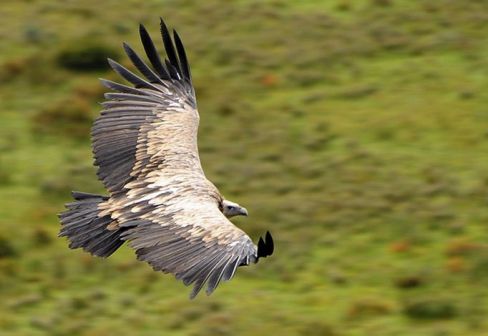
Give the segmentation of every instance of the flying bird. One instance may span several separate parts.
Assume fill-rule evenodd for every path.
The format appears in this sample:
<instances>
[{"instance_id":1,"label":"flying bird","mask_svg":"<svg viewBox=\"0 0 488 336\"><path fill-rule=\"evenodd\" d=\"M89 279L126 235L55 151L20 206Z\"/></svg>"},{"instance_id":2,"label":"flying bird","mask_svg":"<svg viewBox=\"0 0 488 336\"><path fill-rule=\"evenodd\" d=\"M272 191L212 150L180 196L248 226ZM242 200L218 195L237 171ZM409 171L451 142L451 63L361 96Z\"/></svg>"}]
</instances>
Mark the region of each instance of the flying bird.
<instances>
[{"instance_id":1,"label":"flying bird","mask_svg":"<svg viewBox=\"0 0 488 336\"><path fill-rule=\"evenodd\" d=\"M106 101L102 103L103 109L93 125L91 134L94 163L98 168L97 175L108 191L109 196L78 192L72 192L74 202L66 204L67 210L60 214L61 228L59 235L68 237L70 248L81 248L95 256L109 257L126 241L136 252L137 258L150 264L154 270L173 274L186 285L194 285L189 298L194 298L206 284L206 294L211 294L220 282L231 279L239 266L249 265L273 253L274 245L270 232L255 245L246 233L230 222L229 217L249 214L245 208L224 198L214 184L206 178L200 162L197 144L199 115L187 57L181 39L175 30L172 35L161 18L161 35L167 58L163 61L144 26L140 25L139 34L151 67L125 42L123 48L140 75L133 73L115 61L107 59L112 69L132 85L101 79L102 84L112 91L105 94Z\"/></svg>"}]
</instances>

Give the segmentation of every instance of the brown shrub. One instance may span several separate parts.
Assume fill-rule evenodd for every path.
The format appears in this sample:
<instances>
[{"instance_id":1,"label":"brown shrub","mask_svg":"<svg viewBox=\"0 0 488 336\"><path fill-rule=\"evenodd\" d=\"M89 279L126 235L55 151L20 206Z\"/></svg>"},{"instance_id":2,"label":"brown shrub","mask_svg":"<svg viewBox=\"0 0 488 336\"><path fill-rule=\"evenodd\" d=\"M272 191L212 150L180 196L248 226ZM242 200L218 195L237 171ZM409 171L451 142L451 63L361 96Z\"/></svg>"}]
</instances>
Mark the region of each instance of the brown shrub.
<instances>
[{"instance_id":1,"label":"brown shrub","mask_svg":"<svg viewBox=\"0 0 488 336\"><path fill-rule=\"evenodd\" d=\"M396 287L403 289L407 289L416 288L424 284L426 282L425 281L424 277L417 275L405 275L407 276L402 276L397 278L394 282Z\"/></svg>"},{"instance_id":2,"label":"brown shrub","mask_svg":"<svg viewBox=\"0 0 488 336\"><path fill-rule=\"evenodd\" d=\"M407 240L400 240L390 244L389 249L391 252L400 253L407 252L410 250L411 246L411 242Z\"/></svg>"},{"instance_id":3,"label":"brown shrub","mask_svg":"<svg viewBox=\"0 0 488 336\"><path fill-rule=\"evenodd\" d=\"M459 256L453 256L455 257L450 257L446 262L445 266L447 270L453 273L456 273L465 271L467 266L464 258Z\"/></svg>"},{"instance_id":4,"label":"brown shrub","mask_svg":"<svg viewBox=\"0 0 488 336\"><path fill-rule=\"evenodd\" d=\"M393 306L390 302L379 299L365 298L367 299L361 299L354 302L349 309L347 313L348 317L353 318L361 317L366 316L370 316L385 315L391 313L393 310Z\"/></svg>"},{"instance_id":5,"label":"brown shrub","mask_svg":"<svg viewBox=\"0 0 488 336\"><path fill-rule=\"evenodd\" d=\"M0 77L4 80L8 80L20 75L21 74L26 70L27 59L23 58L18 59L10 60L9 60L5 62L2 66Z\"/></svg>"},{"instance_id":6,"label":"brown shrub","mask_svg":"<svg viewBox=\"0 0 488 336\"><path fill-rule=\"evenodd\" d=\"M271 87L275 86L278 82L278 78L276 75L269 73L264 75L263 75L260 80L261 84L266 87Z\"/></svg>"},{"instance_id":7,"label":"brown shrub","mask_svg":"<svg viewBox=\"0 0 488 336\"><path fill-rule=\"evenodd\" d=\"M299 330L299 335L310 336L332 336L339 335L337 331L330 325L327 322L319 320L312 321L302 322Z\"/></svg>"},{"instance_id":8,"label":"brown shrub","mask_svg":"<svg viewBox=\"0 0 488 336\"><path fill-rule=\"evenodd\" d=\"M469 239L463 238L458 238L451 240L447 245L446 250L446 254L449 256L458 256L467 255L474 252L478 250L482 247L480 244L467 240Z\"/></svg>"}]
</instances>

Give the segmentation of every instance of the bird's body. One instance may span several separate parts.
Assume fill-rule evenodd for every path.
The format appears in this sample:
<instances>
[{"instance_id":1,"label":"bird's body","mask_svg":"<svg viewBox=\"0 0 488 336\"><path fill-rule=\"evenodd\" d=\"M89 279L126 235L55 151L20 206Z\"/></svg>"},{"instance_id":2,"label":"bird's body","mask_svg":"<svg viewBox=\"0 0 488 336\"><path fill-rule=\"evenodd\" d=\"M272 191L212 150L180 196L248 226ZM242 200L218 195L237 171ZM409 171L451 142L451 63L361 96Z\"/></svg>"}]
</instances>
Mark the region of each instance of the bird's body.
<instances>
[{"instance_id":1,"label":"bird's body","mask_svg":"<svg viewBox=\"0 0 488 336\"><path fill-rule=\"evenodd\" d=\"M107 93L104 109L92 128L93 149L98 176L110 193L109 197L77 192L72 193L76 201L67 205L68 210L60 215L62 226L60 235L69 237L71 248L80 247L97 256L108 257L127 240L136 251L138 259L146 261L156 270L173 273L187 285L194 284L192 298L207 283L207 293L211 293L221 280L230 280L238 266L246 265L272 253L273 243L270 234L256 246L246 234L227 219L236 215L247 215L247 210L234 203L224 199L216 187L205 177L198 154L197 139L199 117L187 59L181 42L175 31L172 39L163 21L161 21L161 32L168 59L163 64L145 28L141 25L140 33L144 48L152 65L152 69L125 43L124 49L135 66L146 78L141 78L114 61L108 60L114 70L136 87L129 86L102 79L104 85L116 92Z\"/></svg>"}]
</instances>

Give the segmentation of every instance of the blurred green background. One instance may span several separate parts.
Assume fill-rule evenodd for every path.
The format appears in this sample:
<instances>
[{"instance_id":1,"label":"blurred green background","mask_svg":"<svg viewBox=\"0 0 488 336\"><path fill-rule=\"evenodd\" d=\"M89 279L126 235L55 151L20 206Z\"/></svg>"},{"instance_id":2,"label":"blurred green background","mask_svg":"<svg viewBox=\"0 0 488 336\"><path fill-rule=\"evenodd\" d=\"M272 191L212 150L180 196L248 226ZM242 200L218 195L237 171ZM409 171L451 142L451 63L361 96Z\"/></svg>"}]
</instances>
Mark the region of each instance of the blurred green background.
<instances>
[{"instance_id":1,"label":"blurred green background","mask_svg":"<svg viewBox=\"0 0 488 336\"><path fill-rule=\"evenodd\" d=\"M0 335L384 335L488 335L488 48L488 1L423 0L185 1L132 0L128 1L3 1L0 5L0 311ZM141 52L137 23L143 23L157 40L159 15L180 32L189 55L201 116L199 143L204 169L226 197L247 207L251 217L235 221L255 239L269 229L276 238L276 255L250 267L239 269L233 281L222 284L212 296L188 301L189 288L135 260L133 251L125 246L108 260L97 259L79 250L69 250L66 241L56 237L59 226L57 217L72 190L104 192L93 167L88 131L101 106L103 91L97 77L115 79L105 62L107 55L129 65L120 45L124 40Z\"/></svg>"}]
</instances>

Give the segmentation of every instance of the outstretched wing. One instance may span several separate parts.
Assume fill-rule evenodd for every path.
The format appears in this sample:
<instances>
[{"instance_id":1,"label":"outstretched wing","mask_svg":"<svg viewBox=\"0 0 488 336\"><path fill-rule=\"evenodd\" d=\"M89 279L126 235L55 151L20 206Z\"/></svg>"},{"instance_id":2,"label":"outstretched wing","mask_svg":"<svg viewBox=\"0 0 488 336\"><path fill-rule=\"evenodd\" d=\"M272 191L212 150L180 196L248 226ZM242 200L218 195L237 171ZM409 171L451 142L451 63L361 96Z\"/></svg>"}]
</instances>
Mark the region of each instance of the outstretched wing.
<instances>
[{"instance_id":1,"label":"outstretched wing","mask_svg":"<svg viewBox=\"0 0 488 336\"><path fill-rule=\"evenodd\" d=\"M129 245L135 249L139 260L148 262L155 270L173 274L187 285L194 285L190 298L195 297L205 284L208 284L206 293L211 294L222 280L229 280L234 274L238 266L247 265L252 262L256 262L260 256L265 256L264 252L272 252L272 238L267 238L267 248L260 247L259 251L246 234L231 223L219 210L214 201L209 198L206 201L199 196L192 200L190 195L176 198L173 202L167 198L165 199L166 205L162 213L155 202L139 202L134 206L140 209L138 218L131 221L124 221L123 227L129 228L122 235L122 239L130 241Z\"/></svg>"},{"instance_id":2,"label":"outstretched wing","mask_svg":"<svg viewBox=\"0 0 488 336\"><path fill-rule=\"evenodd\" d=\"M119 200L115 200L115 212L108 211L100 215L111 213L113 219L117 221L122 232L121 239L129 241L129 245L135 249L139 260L146 261L157 271L172 273L186 285L195 284L190 297L193 298L207 282L207 294L212 293L221 280L229 280L234 274L238 266L247 265L273 253L273 240L268 232L264 240L260 239L258 245L254 245L247 234L232 224L223 214L219 208L220 196L217 190L208 186L208 181L191 174L171 175L164 171L158 171L144 178L135 180L127 184L128 192Z\"/></svg>"},{"instance_id":3,"label":"outstretched wing","mask_svg":"<svg viewBox=\"0 0 488 336\"><path fill-rule=\"evenodd\" d=\"M189 67L184 49L178 34L174 32L174 43L163 21L161 20L162 37L168 58L163 64L154 45L145 28L140 25L140 36L147 55L154 69L150 69L129 45L124 43L124 49L135 66L145 78L136 75L118 63L109 59L109 63L116 72L136 87L133 87L102 79L103 84L116 92L105 94L107 101L101 104L105 107L91 129L95 164L98 168L97 175L112 194L122 191L127 183L136 177L156 169L179 170L186 170L203 176L197 148L197 133L199 120Z\"/></svg>"},{"instance_id":4,"label":"outstretched wing","mask_svg":"<svg viewBox=\"0 0 488 336\"><path fill-rule=\"evenodd\" d=\"M145 78L138 76L114 61L108 60L112 68L135 87L125 85L106 80L101 81L116 92L106 94L107 101L103 103L105 108L95 123L92 132L95 163L99 168L98 175L111 194L110 200L99 206L101 216L110 215L114 221L107 228L121 231L121 239L126 240L135 249L139 259L146 261L156 270L173 273L187 285L194 284L192 298L208 283L207 294L211 293L221 281L230 279L239 265L246 265L272 253L274 247L270 234L256 246L244 232L233 225L222 213L220 209L222 198L215 186L205 178L198 155L197 136L199 118L188 64L182 43L175 31L173 37L174 43L163 21L161 21L162 38L168 58L163 64L153 43L144 27L140 26L141 39L152 68L145 64L129 45L124 44L124 49L134 65Z\"/></svg>"}]
</instances>

